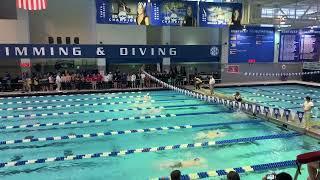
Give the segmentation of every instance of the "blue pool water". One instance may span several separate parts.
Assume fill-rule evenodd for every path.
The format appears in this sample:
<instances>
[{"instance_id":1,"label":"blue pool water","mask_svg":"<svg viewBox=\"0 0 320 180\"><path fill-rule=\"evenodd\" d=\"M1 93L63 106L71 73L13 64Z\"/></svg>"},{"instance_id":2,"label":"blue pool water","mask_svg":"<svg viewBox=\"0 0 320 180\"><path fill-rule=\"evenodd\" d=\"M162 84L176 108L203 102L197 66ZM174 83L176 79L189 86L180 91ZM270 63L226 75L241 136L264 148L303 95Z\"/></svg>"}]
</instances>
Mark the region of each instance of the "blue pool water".
<instances>
[{"instance_id":1,"label":"blue pool water","mask_svg":"<svg viewBox=\"0 0 320 180\"><path fill-rule=\"evenodd\" d=\"M220 105L208 104L172 91L154 91L116 94L98 94L63 96L52 96L4 99L0 100L1 125L0 138L0 161L5 162L88 154L146 148L211 141L217 141L251 137L293 133L293 131L281 128L269 123L226 108ZM14 167L0 167L0 179L7 179L85 179L120 179L139 180L166 176L173 170L165 166L171 163L189 160L199 157L202 165L180 169L185 174L267 163L290 160L294 160L297 154L319 149L318 140L302 135L288 138L266 139L252 142L248 142L181 149L165 150L157 152L136 153L120 156L33 164ZM61 139L41 141L10 144L11 140L22 140L26 138L40 139L50 137L62 137L82 134L81 138L73 139ZM216 132L220 132L221 137L210 139L201 139L197 138L201 133ZM241 175L245 179L260 179L267 172L251 173ZM162 127L190 127L189 124L194 128L168 129ZM110 134L98 137L89 134L108 133ZM293 173L294 168L278 170ZM112 131L123 131L119 134L110 135ZM126 133L126 130L136 130L135 133ZM148 93L151 98L143 98ZM306 177L305 168L302 176ZM210 179L220 179L220 177L214 177ZM150 128L159 128L156 130Z\"/></svg>"}]
</instances>

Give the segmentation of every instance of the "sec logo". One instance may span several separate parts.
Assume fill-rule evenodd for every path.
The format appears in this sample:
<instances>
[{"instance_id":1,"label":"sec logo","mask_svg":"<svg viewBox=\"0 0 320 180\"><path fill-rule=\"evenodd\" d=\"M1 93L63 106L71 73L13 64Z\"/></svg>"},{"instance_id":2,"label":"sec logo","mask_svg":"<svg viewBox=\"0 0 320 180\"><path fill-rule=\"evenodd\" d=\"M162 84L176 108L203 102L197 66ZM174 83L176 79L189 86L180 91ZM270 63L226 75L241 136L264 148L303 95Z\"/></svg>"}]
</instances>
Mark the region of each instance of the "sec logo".
<instances>
[{"instance_id":1,"label":"sec logo","mask_svg":"<svg viewBox=\"0 0 320 180\"><path fill-rule=\"evenodd\" d=\"M218 56L219 54L219 48L214 46L212 47L211 47L210 51L210 55L213 56Z\"/></svg>"}]
</instances>

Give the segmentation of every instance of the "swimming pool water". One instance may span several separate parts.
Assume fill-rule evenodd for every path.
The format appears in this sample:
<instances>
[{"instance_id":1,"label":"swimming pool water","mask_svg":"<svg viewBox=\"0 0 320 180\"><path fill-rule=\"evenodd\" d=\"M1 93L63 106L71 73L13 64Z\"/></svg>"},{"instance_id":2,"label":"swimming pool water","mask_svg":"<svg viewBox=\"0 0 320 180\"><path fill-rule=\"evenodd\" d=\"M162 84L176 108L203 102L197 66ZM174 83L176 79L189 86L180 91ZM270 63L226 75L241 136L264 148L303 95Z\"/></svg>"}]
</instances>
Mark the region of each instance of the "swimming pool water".
<instances>
[{"instance_id":1,"label":"swimming pool water","mask_svg":"<svg viewBox=\"0 0 320 180\"><path fill-rule=\"evenodd\" d=\"M57 96L2 99L1 115L0 119L2 128L0 132L1 141L20 140L28 137L39 138L107 132L113 131L132 130L173 126L195 125L195 128L156 131L87 138L72 139L38 142L30 142L15 144L0 144L0 161L4 162L83 154L117 151L132 149L145 148L210 141L226 140L231 139L288 133L293 131L277 127L272 124L226 108L220 105L208 104L172 91L154 91L152 92L142 92L115 94L99 94L64 96ZM297 137L262 140L251 142L184 149L166 150L158 152L138 153L120 156L46 163L21 166L0 168L0 179L21 179L122 179L136 180L167 176L173 169L161 167L164 165L198 157L204 161L203 165L180 169L185 174L213 170L230 168L289 160L294 160L297 154L312 151L319 148L317 140L307 136L295 136ZM197 134L210 131L218 131L226 136L211 139L197 139ZM242 175L244 179L260 179L265 173L252 173ZM64 122L75 121L102 120L110 119L106 122L92 121L92 123L82 124L68 124ZM211 125L215 123L227 123L229 122L239 122L235 124ZM20 128L6 129L2 127L15 126ZM293 174L294 169L284 169L283 171L289 171ZM152 99L143 98L148 93ZM26 127L22 125L32 125L37 127ZM302 177L306 177L305 169ZM60 125L49 124L58 122ZM140 101L134 104L130 101ZM40 124L47 125L39 128ZM153 115L167 115L162 117ZM211 179L220 179L219 176Z\"/></svg>"}]
</instances>

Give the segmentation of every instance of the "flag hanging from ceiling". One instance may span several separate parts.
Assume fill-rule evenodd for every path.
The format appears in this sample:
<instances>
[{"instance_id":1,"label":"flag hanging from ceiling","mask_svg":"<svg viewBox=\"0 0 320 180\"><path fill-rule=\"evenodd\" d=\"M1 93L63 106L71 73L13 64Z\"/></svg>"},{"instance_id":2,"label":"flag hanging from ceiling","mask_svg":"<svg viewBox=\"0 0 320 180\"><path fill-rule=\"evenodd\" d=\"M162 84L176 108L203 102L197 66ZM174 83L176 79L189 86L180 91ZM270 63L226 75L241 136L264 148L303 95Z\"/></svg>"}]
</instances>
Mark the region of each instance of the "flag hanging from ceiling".
<instances>
[{"instance_id":1,"label":"flag hanging from ceiling","mask_svg":"<svg viewBox=\"0 0 320 180\"><path fill-rule=\"evenodd\" d=\"M43 10L47 8L47 0L16 0L17 2L17 7L21 9L30 10Z\"/></svg>"}]
</instances>

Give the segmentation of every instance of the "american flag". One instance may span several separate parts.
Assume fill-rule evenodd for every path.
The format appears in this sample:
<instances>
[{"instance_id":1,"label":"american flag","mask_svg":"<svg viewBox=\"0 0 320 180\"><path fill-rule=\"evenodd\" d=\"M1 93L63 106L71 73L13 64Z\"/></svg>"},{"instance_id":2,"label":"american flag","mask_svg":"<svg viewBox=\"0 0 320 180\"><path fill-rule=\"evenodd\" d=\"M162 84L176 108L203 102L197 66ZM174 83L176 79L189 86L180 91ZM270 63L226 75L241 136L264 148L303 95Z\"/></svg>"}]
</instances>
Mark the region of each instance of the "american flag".
<instances>
[{"instance_id":1,"label":"american flag","mask_svg":"<svg viewBox=\"0 0 320 180\"><path fill-rule=\"evenodd\" d=\"M17 7L21 9L30 10L43 10L47 8L47 0L16 0L17 4Z\"/></svg>"}]
</instances>

